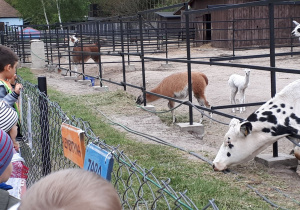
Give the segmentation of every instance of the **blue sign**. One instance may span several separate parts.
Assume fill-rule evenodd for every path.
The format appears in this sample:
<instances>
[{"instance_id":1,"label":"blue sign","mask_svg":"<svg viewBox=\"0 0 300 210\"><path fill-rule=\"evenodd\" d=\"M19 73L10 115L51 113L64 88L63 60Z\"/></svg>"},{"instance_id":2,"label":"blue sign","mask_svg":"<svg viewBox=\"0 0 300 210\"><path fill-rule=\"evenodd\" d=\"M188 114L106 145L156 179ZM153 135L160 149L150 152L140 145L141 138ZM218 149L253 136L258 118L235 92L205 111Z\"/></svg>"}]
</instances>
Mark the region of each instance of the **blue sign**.
<instances>
[{"instance_id":1,"label":"blue sign","mask_svg":"<svg viewBox=\"0 0 300 210\"><path fill-rule=\"evenodd\" d=\"M114 161L113 156L111 153L104 150L92 143L90 143L87 147L84 162L84 167L83 167L85 170L94 172L109 181L111 180L111 173L113 169L113 165Z\"/></svg>"}]
</instances>

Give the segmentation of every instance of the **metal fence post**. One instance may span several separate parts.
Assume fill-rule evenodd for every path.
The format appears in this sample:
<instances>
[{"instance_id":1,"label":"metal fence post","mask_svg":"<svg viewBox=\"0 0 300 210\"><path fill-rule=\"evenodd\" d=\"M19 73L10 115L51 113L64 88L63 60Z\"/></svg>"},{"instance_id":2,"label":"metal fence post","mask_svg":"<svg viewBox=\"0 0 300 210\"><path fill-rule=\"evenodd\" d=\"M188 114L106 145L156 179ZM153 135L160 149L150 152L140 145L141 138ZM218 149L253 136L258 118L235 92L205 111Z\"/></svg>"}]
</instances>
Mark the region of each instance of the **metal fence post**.
<instances>
[{"instance_id":1,"label":"metal fence post","mask_svg":"<svg viewBox=\"0 0 300 210\"><path fill-rule=\"evenodd\" d=\"M81 57L82 61L81 59L82 64L81 62L82 66L82 79L85 80L85 66L84 57L85 55L83 51L84 44L83 43L83 31L82 27L83 29L83 24L81 24L79 25L80 33L80 41L81 53ZM76 76L76 73L75 74Z\"/></svg>"},{"instance_id":2,"label":"metal fence post","mask_svg":"<svg viewBox=\"0 0 300 210\"><path fill-rule=\"evenodd\" d=\"M49 46L50 48L50 53L51 63L53 63L53 56L52 41L52 35L53 37L50 26L48 26L49 28L49 33L48 31L49 39L50 44L47 43L46 45L48 50ZM47 58L47 62L49 65L49 58Z\"/></svg>"},{"instance_id":3,"label":"metal fence post","mask_svg":"<svg viewBox=\"0 0 300 210\"><path fill-rule=\"evenodd\" d=\"M168 64L168 24L166 20L165 25L165 43L166 57L166 64Z\"/></svg>"},{"instance_id":4,"label":"metal fence post","mask_svg":"<svg viewBox=\"0 0 300 210\"><path fill-rule=\"evenodd\" d=\"M72 57L71 53L70 40L70 26L68 26L67 29L67 41L68 39L67 43L68 42L67 44L68 48L67 46L68 55L69 67L70 73L69 71L69 75L70 77L72 73L70 72L73 70L72 67L72 63L71 58L72 60L71 55Z\"/></svg>"},{"instance_id":5,"label":"metal fence post","mask_svg":"<svg viewBox=\"0 0 300 210\"><path fill-rule=\"evenodd\" d=\"M125 92L126 90L126 78L125 67L126 69L125 65L124 48L124 31L122 17L119 17L120 23L120 28L121 48L122 65L123 77L123 86Z\"/></svg>"},{"instance_id":6,"label":"metal fence post","mask_svg":"<svg viewBox=\"0 0 300 210\"><path fill-rule=\"evenodd\" d=\"M270 43L270 67L275 67L275 47L274 22L274 5L273 3L269 3L269 25ZM271 97L274 97L276 93L276 72L272 71L271 72ZM278 157L278 142L275 142L273 145L273 157Z\"/></svg>"},{"instance_id":7,"label":"metal fence post","mask_svg":"<svg viewBox=\"0 0 300 210\"><path fill-rule=\"evenodd\" d=\"M0 37L1 35L1 38L0 41L1 39L0 44L3 45L4 45L4 33L1 32Z\"/></svg>"},{"instance_id":8,"label":"metal fence post","mask_svg":"<svg viewBox=\"0 0 300 210\"><path fill-rule=\"evenodd\" d=\"M51 171L50 150L49 132L48 111L48 105L47 101L44 97L40 95L39 97L40 117L41 133L40 140L42 148L42 171L43 177L52 172ZM40 91L46 95L47 95L47 90L46 77L38 77L38 87Z\"/></svg>"},{"instance_id":9,"label":"metal fence post","mask_svg":"<svg viewBox=\"0 0 300 210\"><path fill-rule=\"evenodd\" d=\"M232 34L233 32L232 39L232 44L233 56L235 56L235 14L233 9L233 14L232 29Z\"/></svg>"},{"instance_id":10,"label":"metal fence post","mask_svg":"<svg viewBox=\"0 0 300 210\"><path fill-rule=\"evenodd\" d=\"M112 43L113 47L113 51L114 53L116 49L115 48L115 27L114 29L115 26L113 22L112 25Z\"/></svg>"},{"instance_id":11,"label":"metal fence post","mask_svg":"<svg viewBox=\"0 0 300 210\"><path fill-rule=\"evenodd\" d=\"M22 49L22 55L23 63L27 62L26 61L25 48L24 42L25 43L23 31L23 27L24 26L20 27L21 31L21 41L22 45L21 43Z\"/></svg>"},{"instance_id":12,"label":"metal fence post","mask_svg":"<svg viewBox=\"0 0 300 210\"><path fill-rule=\"evenodd\" d=\"M99 55L98 54L99 64L99 71L100 87L102 87L103 86L102 81L102 67L101 54L101 50L100 35L100 25L99 27L100 22L97 21L95 24L96 24L97 38L98 42L97 43Z\"/></svg>"},{"instance_id":13,"label":"metal fence post","mask_svg":"<svg viewBox=\"0 0 300 210\"><path fill-rule=\"evenodd\" d=\"M189 21L189 14L187 13L185 15L186 21L185 19L186 33L186 44L187 56L187 60L190 61L191 56L190 53L190 38ZM188 79L188 84L189 96L189 100L192 104L192 88L191 71L191 64L190 62L187 63ZM191 106L189 106L189 115L190 125L193 125L193 107ZM185 3L185 11L187 12L188 10L188 3Z\"/></svg>"},{"instance_id":14,"label":"metal fence post","mask_svg":"<svg viewBox=\"0 0 300 210\"><path fill-rule=\"evenodd\" d=\"M146 98L146 93L144 91L146 90L146 86L145 71L145 64L144 53L143 36L143 24L142 15L140 14L138 14L139 22L139 28L140 42L141 46L140 51L140 55L142 66L142 71L143 87L143 97ZM144 100L144 106L146 106L146 100Z\"/></svg>"}]
</instances>

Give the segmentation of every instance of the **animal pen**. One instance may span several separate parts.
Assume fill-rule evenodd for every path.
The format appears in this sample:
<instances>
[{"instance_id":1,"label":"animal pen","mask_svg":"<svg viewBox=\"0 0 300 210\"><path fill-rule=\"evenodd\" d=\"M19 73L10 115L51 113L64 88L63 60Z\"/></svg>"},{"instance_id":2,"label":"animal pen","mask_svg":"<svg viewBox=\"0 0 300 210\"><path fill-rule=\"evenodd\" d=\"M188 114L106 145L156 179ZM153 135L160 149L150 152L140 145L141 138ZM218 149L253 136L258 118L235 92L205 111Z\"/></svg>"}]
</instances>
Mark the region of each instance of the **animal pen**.
<instances>
[{"instance_id":1,"label":"animal pen","mask_svg":"<svg viewBox=\"0 0 300 210\"><path fill-rule=\"evenodd\" d=\"M40 30L40 36L36 37L44 42L46 55L45 63L50 68L57 68L71 77L75 73L81 74L83 81L87 77L93 77L99 82L99 86L103 86L103 83L121 86L125 91L129 88L140 89L145 94L155 94L148 91L146 82L147 76L146 69L149 61L157 61L163 64L176 63L184 63L188 72L189 90L191 90L191 64L226 66L240 68L248 68L259 71L270 71L271 97L276 94L276 72L299 74L299 70L295 69L276 68L275 57L299 55L299 52L294 52L294 47L299 46L298 40L291 37L290 33L293 28L291 21L300 17L277 13L275 17L274 8L284 5L300 6L300 2L285 2L268 0L229 5L216 5L200 10L189 10L187 3L174 5L167 7L139 12L136 16L124 17L112 17L90 22L67 24L62 25L63 30L57 25L46 26L42 25L30 26ZM184 193L177 193L171 187L168 180L159 181L150 170L144 169L131 160L117 148L107 145L95 136L89 127L88 123L75 118L70 120L55 103L50 101L32 85L22 80L26 87L22 96L23 122L22 128L25 132L25 142L32 142L31 148L27 144L21 145L26 149L22 154L29 164L29 186L48 173L62 168L77 167L72 163L62 159L62 151L53 151L49 149L60 145L60 124L66 121L84 130L89 142L94 142L102 148L112 153L117 161L117 165L113 172L112 182L119 191L123 208L134 209L144 208L149 209L172 209L176 208L185 209L200 209ZM88 75L85 70L85 64L93 64L81 62L82 72L75 72L72 68L72 53L67 41L70 35L75 35L80 39L79 48L95 43L101 51L92 54L99 56L99 72L95 75ZM4 31L1 35L1 43L10 47L17 53L23 63L30 63L32 54L30 47L31 35L23 35L24 26L6 26ZM269 26L262 29L252 28L253 24L240 24L245 21L252 22L262 21L258 18L249 19L231 15L232 19L215 19L208 21L190 21L194 15L202 16L220 11L236 12L244 8L261 9L268 12L268 17L263 20ZM197 34L210 30L212 45L225 41L233 54L222 57L203 57L191 54L191 47L206 43L208 41ZM261 102L232 105L213 106L209 109L193 104L191 91L189 91L188 101L183 101L159 95L159 97L170 100L189 106L189 123L193 124L193 113L194 109L213 113L228 118L234 117L221 111L224 109L247 106L256 106L265 103ZM121 60L114 62L121 66L123 73L122 83L102 76L103 68L108 62L102 59L105 56L113 56ZM183 7L181 24L165 21L159 21L147 18L155 16L155 12L174 10ZM139 64L141 68L141 75L142 87L126 82L127 69L133 64ZM262 58L264 57L270 58L270 67L255 65L240 64L234 61L245 59ZM264 54L245 56L238 56L240 49L257 48L270 48L269 54ZM168 50L175 47L186 49L186 57L178 58L170 58ZM241 37L241 33L251 33L258 30L263 31L261 38L258 34L255 38L256 43L261 40L262 45L251 45L254 41L252 36ZM275 53L275 47L290 47L290 52L282 53ZM212 199L203 209L210 207L218 209ZM39 113L45 113L45 108L48 113L46 119L39 119ZM273 145L273 157L278 156L277 144ZM68 56L68 63L61 63L61 56ZM202 28L198 25L206 25L209 21L211 28ZM50 140L47 144L39 142L41 138ZM165 58L157 58L155 54L163 54ZM220 28L224 23L232 27ZM214 36L222 32L228 36ZM264 198L267 202L276 207L276 205ZM128 179L123 179L126 172ZM289 24L278 24L283 21ZM32 119L28 119L30 115L34 115ZM51 134L51 138L44 137ZM81 52L82 56L87 52ZM197 154L192 154L200 158ZM246 25L251 28L245 28Z\"/></svg>"}]
</instances>

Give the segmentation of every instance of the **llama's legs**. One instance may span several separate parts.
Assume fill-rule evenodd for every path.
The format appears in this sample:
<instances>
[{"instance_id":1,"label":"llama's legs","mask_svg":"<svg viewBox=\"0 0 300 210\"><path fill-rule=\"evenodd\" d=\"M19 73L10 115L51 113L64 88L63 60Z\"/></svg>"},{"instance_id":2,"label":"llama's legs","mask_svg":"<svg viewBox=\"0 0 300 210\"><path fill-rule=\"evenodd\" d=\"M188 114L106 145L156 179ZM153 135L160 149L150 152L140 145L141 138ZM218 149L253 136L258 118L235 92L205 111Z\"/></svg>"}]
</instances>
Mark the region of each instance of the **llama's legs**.
<instances>
[{"instance_id":1,"label":"llama's legs","mask_svg":"<svg viewBox=\"0 0 300 210\"><path fill-rule=\"evenodd\" d=\"M197 97L197 100L200 106L204 106L204 100L202 99L198 99ZM201 110L201 116L199 122L201 125L203 121L203 116L204 112L205 111Z\"/></svg>"},{"instance_id":2,"label":"llama's legs","mask_svg":"<svg viewBox=\"0 0 300 210\"><path fill-rule=\"evenodd\" d=\"M173 101L169 101L168 105L169 109L173 109L175 104L175 102ZM173 110L171 111L172 115L172 122L175 123L176 121L175 110Z\"/></svg>"},{"instance_id":3,"label":"llama's legs","mask_svg":"<svg viewBox=\"0 0 300 210\"><path fill-rule=\"evenodd\" d=\"M201 98L197 98L197 100L200 106L201 106L205 107L210 108L209 104L206 100L206 99ZM203 120L204 111L201 111L201 117L199 123L201 124ZM212 119L212 112L208 113L210 114L210 119ZM210 121L211 123L211 120Z\"/></svg>"},{"instance_id":4,"label":"llama's legs","mask_svg":"<svg viewBox=\"0 0 300 210\"><path fill-rule=\"evenodd\" d=\"M235 87L231 87L231 96L230 100L232 105L235 104L236 104L236 100L235 99L237 92L237 88ZM234 113L235 112L235 108L232 108L232 112Z\"/></svg>"},{"instance_id":5,"label":"llama's legs","mask_svg":"<svg viewBox=\"0 0 300 210\"><path fill-rule=\"evenodd\" d=\"M298 160L298 165L296 171L296 172L300 177L300 160L299 162L300 158L300 147L296 146L294 149L294 154L295 156Z\"/></svg>"},{"instance_id":6,"label":"llama's legs","mask_svg":"<svg viewBox=\"0 0 300 210\"><path fill-rule=\"evenodd\" d=\"M246 103L245 100L245 91L243 91L243 103L245 104ZM243 107L243 111L247 110L246 109L246 107Z\"/></svg>"},{"instance_id":7,"label":"llama's legs","mask_svg":"<svg viewBox=\"0 0 300 210\"><path fill-rule=\"evenodd\" d=\"M244 104L245 102L245 92L246 91L243 90L239 91L240 99L239 104ZM240 107L240 113L244 113L242 112L245 111L245 107Z\"/></svg>"},{"instance_id":8,"label":"llama's legs","mask_svg":"<svg viewBox=\"0 0 300 210\"><path fill-rule=\"evenodd\" d=\"M74 67L74 71L77 72L78 72L77 64L75 62ZM76 73L73 74L77 77L78 74Z\"/></svg>"}]
</instances>

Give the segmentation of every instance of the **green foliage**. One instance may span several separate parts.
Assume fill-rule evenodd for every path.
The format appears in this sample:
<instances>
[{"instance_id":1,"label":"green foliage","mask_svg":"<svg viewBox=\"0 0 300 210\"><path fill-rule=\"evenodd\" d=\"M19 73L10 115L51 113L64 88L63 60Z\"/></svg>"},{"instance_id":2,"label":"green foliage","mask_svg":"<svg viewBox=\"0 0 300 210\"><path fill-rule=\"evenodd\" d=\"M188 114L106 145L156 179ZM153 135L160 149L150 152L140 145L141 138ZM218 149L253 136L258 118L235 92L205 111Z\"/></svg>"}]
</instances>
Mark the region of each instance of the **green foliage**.
<instances>
[{"instance_id":1,"label":"green foliage","mask_svg":"<svg viewBox=\"0 0 300 210\"><path fill-rule=\"evenodd\" d=\"M115 1L107 0L44 0L45 7L48 20L50 24L58 23L59 21L57 8L56 1L58 1L60 7L60 11L62 22L79 21L84 21L88 15L90 3L97 5L97 12L99 17L118 16L122 16L133 15L137 14L137 12L150 9L163 7L185 2L185 0L113 0ZM46 24L46 22L42 4L42 0L4 0L6 1L19 11L23 19L30 22L30 24Z\"/></svg>"},{"instance_id":2,"label":"green foliage","mask_svg":"<svg viewBox=\"0 0 300 210\"><path fill-rule=\"evenodd\" d=\"M17 9L20 13L23 19L28 21L32 24L46 24L43 8L41 0L5 0ZM69 22L75 20L85 20L86 16L88 15L88 11L90 2L85 0L57 0L60 6L62 22ZM58 22L58 12L56 2L56 0L44 0L46 12L50 25Z\"/></svg>"},{"instance_id":3,"label":"green foliage","mask_svg":"<svg viewBox=\"0 0 300 210\"><path fill-rule=\"evenodd\" d=\"M91 3L96 4L98 4L99 15L100 17L113 16L117 16L119 15L124 16L129 15L133 15L140 11L156 8L162 7L185 2L185 0L116 0L112 1L106 0L91 0Z\"/></svg>"},{"instance_id":4,"label":"green foliage","mask_svg":"<svg viewBox=\"0 0 300 210\"><path fill-rule=\"evenodd\" d=\"M60 6L61 12L62 22L66 22L74 20L85 20L88 14L90 2L86 0L61 0ZM58 22L58 19L55 21Z\"/></svg>"}]
</instances>

